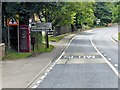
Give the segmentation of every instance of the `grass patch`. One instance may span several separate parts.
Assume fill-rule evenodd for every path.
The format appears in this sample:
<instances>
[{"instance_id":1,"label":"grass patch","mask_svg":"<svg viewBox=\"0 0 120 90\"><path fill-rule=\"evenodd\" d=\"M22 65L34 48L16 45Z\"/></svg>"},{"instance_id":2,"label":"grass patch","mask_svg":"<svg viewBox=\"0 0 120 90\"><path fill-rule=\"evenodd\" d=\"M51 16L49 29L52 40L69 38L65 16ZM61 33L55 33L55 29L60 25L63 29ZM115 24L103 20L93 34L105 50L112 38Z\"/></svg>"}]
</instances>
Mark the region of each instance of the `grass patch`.
<instances>
[{"instance_id":1,"label":"grass patch","mask_svg":"<svg viewBox=\"0 0 120 90\"><path fill-rule=\"evenodd\" d=\"M58 42L66 36L69 34L62 34L64 35L54 36L49 36L49 41L52 42Z\"/></svg>"},{"instance_id":2,"label":"grass patch","mask_svg":"<svg viewBox=\"0 0 120 90\"><path fill-rule=\"evenodd\" d=\"M104 28L108 26L106 26L95 26L95 28Z\"/></svg>"},{"instance_id":3,"label":"grass patch","mask_svg":"<svg viewBox=\"0 0 120 90\"><path fill-rule=\"evenodd\" d=\"M33 53L38 53L51 52L54 48L54 46L53 45L49 45L49 49L48 47L47 49L45 44L39 44L37 49L37 47L35 47L35 51L34 49Z\"/></svg>"},{"instance_id":4,"label":"grass patch","mask_svg":"<svg viewBox=\"0 0 120 90\"><path fill-rule=\"evenodd\" d=\"M120 41L120 31L118 34L118 38Z\"/></svg>"},{"instance_id":5,"label":"grass patch","mask_svg":"<svg viewBox=\"0 0 120 90\"><path fill-rule=\"evenodd\" d=\"M41 53L47 52L51 52L54 48L55 47L51 45L50 44L48 49L47 47L46 49L45 44L39 44L38 47L39 45L38 50L35 46L35 51L33 51L29 53L19 53L15 51L10 50L12 51L7 51L7 52L3 58L1 59L4 60L9 60L20 59L29 57L34 56L37 54L37 55Z\"/></svg>"},{"instance_id":6,"label":"grass patch","mask_svg":"<svg viewBox=\"0 0 120 90\"><path fill-rule=\"evenodd\" d=\"M3 58L3 60L10 59L8 60L18 59L25 58L32 55L32 53L18 53L14 51L8 51Z\"/></svg>"}]
</instances>

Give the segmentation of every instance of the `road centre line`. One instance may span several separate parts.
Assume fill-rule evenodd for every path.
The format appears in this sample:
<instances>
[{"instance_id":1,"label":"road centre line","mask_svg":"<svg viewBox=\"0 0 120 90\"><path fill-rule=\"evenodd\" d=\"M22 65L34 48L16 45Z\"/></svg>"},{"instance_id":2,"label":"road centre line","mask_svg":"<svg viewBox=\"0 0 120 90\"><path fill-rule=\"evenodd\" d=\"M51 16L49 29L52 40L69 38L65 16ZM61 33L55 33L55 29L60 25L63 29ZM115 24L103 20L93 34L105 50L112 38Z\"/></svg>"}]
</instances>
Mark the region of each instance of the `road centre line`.
<instances>
[{"instance_id":1,"label":"road centre line","mask_svg":"<svg viewBox=\"0 0 120 90\"><path fill-rule=\"evenodd\" d=\"M107 58L102 55L102 54L96 47L92 40L93 34L90 38L90 41L93 46L95 49L102 57L110 67L118 77L119 79L120 77L120 75L118 71L107 59Z\"/></svg>"}]
</instances>

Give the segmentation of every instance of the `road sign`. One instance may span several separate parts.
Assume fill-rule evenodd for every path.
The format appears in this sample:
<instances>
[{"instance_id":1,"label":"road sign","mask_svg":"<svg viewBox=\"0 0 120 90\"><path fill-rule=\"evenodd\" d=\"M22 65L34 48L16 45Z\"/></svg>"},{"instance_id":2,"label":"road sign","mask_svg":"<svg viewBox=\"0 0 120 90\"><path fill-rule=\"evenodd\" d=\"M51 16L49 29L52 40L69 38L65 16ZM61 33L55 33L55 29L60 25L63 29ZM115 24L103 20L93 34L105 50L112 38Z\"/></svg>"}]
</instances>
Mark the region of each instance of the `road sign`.
<instances>
[{"instance_id":1,"label":"road sign","mask_svg":"<svg viewBox=\"0 0 120 90\"><path fill-rule=\"evenodd\" d=\"M47 31L45 30L49 31L47 30L52 30L52 23L50 22L44 23L46 22L41 22L43 23L31 23L31 31Z\"/></svg>"},{"instance_id":2,"label":"road sign","mask_svg":"<svg viewBox=\"0 0 120 90\"><path fill-rule=\"evenodd\" d=\"M100 19L97 19L96 23L99 24L101 22Z\"/></svg>"},{"instance_id":3,"label":"road sign","mask_svg":"<svg viewBox=\"0 0 120 90\"><path fill-rule=\"evenodd\" d=\"M38 25L36 26L42 29L51 29L52 27L52 23L50 22L45 23L43 22L44 23L39 23L35 24Z\"/></svg>"},{"instance_id":4,"label":"road sign","mask_svg":"<svg viewBox=\"0 0 120 90\"><path fill-rule=\"evenodd\" d=\"M43 31L45 31L46 35L46 48L49 48L48 32L51 31L52 31L52 23L50 22L45 22L47 23L43 22L36 23L32 22L31 25L31 31L33 31L37 32L38 30L38 32Z\"/></svg>"},{"instance_id":5,"label":"road sign","mask_svg":"<svg viewBox=\"0 0 120 90\"><path fill-rule=\"evenodd\" d=\"M7 20L7 26L18 26L19 25L19 21L14 18L10 18L8 19Z\"/></svg>"}]
</instances>

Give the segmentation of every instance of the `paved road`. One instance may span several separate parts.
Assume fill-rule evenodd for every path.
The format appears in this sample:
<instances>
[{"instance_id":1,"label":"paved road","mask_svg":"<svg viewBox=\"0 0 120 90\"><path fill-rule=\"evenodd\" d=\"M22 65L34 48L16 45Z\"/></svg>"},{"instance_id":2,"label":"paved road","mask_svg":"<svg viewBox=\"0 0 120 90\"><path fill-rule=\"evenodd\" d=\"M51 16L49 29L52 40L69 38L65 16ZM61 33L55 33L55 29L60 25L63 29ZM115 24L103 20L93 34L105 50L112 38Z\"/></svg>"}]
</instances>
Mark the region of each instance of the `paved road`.
<instances>
[{"instance_id":1,"label":"paved road","mask_svg":"<svg viewBox=\"0 0 120 90\"><path fill-rule=\"evenodd\" d=\"M100 51L117 69L118 67L118 43L116 43L112 40L111 36L116 33L118 33L118 26L116 25L112 27L108 27L100 29L94 31L94 36L92 36L96 38L93 38L93 40L95 44Z\"/></svg>"},{"instance_id":2,"label":"paved road","mask_svg":"<svg viewBox=\"0 0 120 90\"><path fill-rule=\"evenodd\" d=\"M109 28L97 29L93 30L95 31L87 32L82 32L74 37L70 44L69 45L66 49L61 56L59 60L57 60L56 64L53 68L48 74L46 71L46 74L40 82L41 82L37 88L118 88L118 78L114 71L111 68L103 57L104 56L101 56L99 52L96 51L95 46L96 46L105 53L106 53L107 56L105 57L111 58L110 62L113 64L118 64L118 61L117 44L112 41L111 42L110 35L115 31L116 27L107 27ZM113 68L116 70L114 67Z\"/></svg>"}]
</instances>

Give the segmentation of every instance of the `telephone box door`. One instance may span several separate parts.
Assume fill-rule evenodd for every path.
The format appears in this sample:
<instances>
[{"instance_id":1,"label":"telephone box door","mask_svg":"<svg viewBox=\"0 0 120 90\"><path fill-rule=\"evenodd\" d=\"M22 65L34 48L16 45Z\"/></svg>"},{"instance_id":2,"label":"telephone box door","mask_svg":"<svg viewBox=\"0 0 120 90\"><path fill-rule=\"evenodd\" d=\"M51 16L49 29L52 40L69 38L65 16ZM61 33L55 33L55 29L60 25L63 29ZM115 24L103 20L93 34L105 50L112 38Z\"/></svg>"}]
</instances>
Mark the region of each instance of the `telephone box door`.
<instances>
[{"instance_id":1,"label":"telephone box door","mask_svg":"<svg viewBox=\"0 0 120 90\"><path fill-rule=\"evenodd\" d=\"M20 30L19 28L20 36L20 52L30 52L31 51L30 46L30 29L28 25L20 25Z\"/></svg>"}]
</instances>

